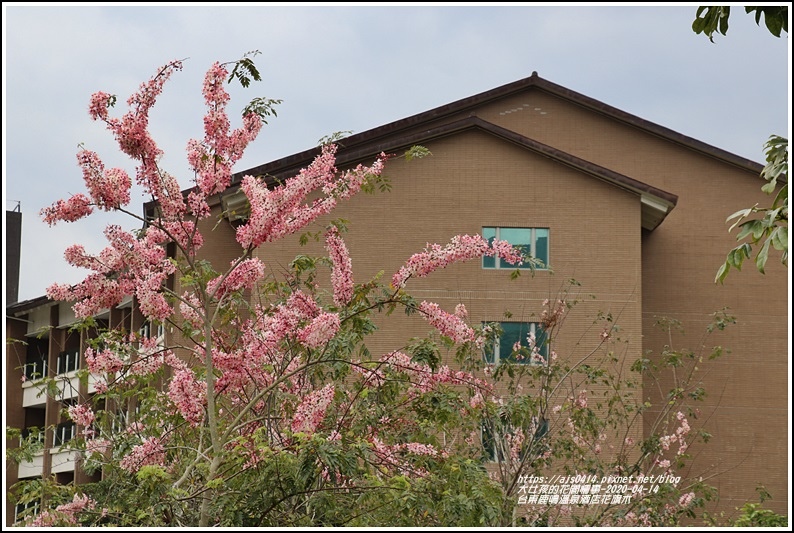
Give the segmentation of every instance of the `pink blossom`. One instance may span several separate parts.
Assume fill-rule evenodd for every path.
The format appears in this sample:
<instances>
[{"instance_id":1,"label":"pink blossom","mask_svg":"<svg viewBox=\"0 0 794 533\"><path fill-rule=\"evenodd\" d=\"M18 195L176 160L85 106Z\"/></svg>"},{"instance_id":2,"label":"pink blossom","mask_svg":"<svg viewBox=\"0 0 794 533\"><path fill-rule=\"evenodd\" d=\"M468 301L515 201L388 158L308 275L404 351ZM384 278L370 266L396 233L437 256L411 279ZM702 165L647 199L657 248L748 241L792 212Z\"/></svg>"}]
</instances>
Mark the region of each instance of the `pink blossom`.
<instances>
[{"instance_id":1,"label":"pink blossom","mask_svg":"<svg viewBox=\"0 0 794 533\"><path fill-rule=\"evenodd\" d=\"M244 289L251 288L264 276L265 265L257 258L253 258L243 261L224 276L220 276L207 283L207 292L219 299L230 293Z\"/></svg>"},{"instance_id":2,"label":"pink blossom","mask_svg":"<svg viewBox=\"0 0 794 533\"><path fill-rule=\"evenodd\" d=\"M69 406L68 410L70 418L79 425L84 427L88 427L92 425L95 419L95 415L91 408L84 404L80 404L75 406Z\"/></svg>"},{"instance_id":3,"label":"pink blossom","mask_svg":"<svg viewBox=\"0 0 794 533\"><path fill-rule=\"evenodd\" d=\"M298 331L297 338L305 345L310 348L318 348L323 346L333 338L340 328L341 322L338 314L334 313L327 313L323 312L315 318L306 326Z\"/></svg>"},{"instance_id":4,"label":"pink blossom","mask_svg":"<svg viewBox=\"0 0 794 533\"><path fill-rule=\"evenodd\" d=\"M142 444L134 446L131 452L123 458L120 463L120 467L129 472L134 474L144 466L151 465L158 465L163 466L165 463L165 450L159 438L155 437L151 437L144 440Z\"/></svg>"},{"instance_id":5,"label":"pink blossom","mask_svg":"<svg viewBox=\"0 0 794 533\"><path fill-rule=\"evenodd\" d=\"M75 493L71 502L57 506L54 511L45 511L38 516L29 525L33 527L49 527L61 525L65 522L67 524L73 525L77 524L77 520L76 515L86 509L93 509L97 503L86 495L81 496Z\"/></svg>"},{"instance_id":6,"label":"pink blossom","mask_svg":"<svg viewBox=\"0 0 794 533\"><path fill-rule=\"evenodd\" d=\"M293 433L297 433L301 432L310 434L315 432L325 416L325 412L332 401L334 396L335 389L333 384L329 384L321 389L308 394L298 406L295 411L291 425Z\"/></svg>"},{"instance_id":7,"label":"pink blossom","mask_svg":"<svg viewBox=\"0 0 794 533\"><path fill-rule=\"evenodd\" d=\"M695 493L694 492L690 492L683 495L679 498L679 506L683 508L687 507L691 504L695 497Z\"/></svg>"},{"instance_id":8,"label":"pink blossom","mask_svg":"<svg viewBox=\"0 0 794 533\"><path fill-rule=\"evenodd\" d=\"M147 356L146 352L152 351L150 346L154 341L156 344L156 339L147 339L146 341L142 341L143 346L142 353L144 354L129 367L128 372L132 375L146 376L154 373L162 367L164 360L163 353L149 353Z\"/></svg>"},{"instance_id":9,"label":"pink blossom","mask_svg":"<svg viewBox=\"0 0 794 533\"><path fill-rule=\"evenodd\" d=\"M185 252L192 255L203 245L203 235L198 231L194 222L189 220L177 220L173 221L165 221L162 225L163 229L177 244ZM159 238L160 234L155 233Z\"/></svg>"},{"instance_id":10,"label":"pink blossom","mask_svg":"<svg viewBox=\"0 0 794 533\"><path fill-rule=\"evenodd\" d=\"M352 265L348 250L338 230L334 225L326 234L326 247L333 264L333 268L331 278L335 304L339 307L346 305L352 300L354 287L352 272Z\"/></svg>"},{"instance_id":11,"label":"pink blossom","mask_svg":"<svg viewBox=\"0 0 794 533\"><path fill-rule=\"evenodd\" d=\"M90 455L90 454L97 453L101 455L104 455L111 445L111 441L106 439L98 438L94 438L86 441L86 453Z\"/></svg>"},{"instance_id":12,"label":"pink blossom","mask_svg":"<svg viewBox=\"0 0 794 533\"><path fill-rule=\"evenodd\" d=\"M191 191L188 195L188 204L194 216L195 216L199 219L203 219L209 217L211 213L211 211L204 195L196 192L197 191Z\"/></svg>"},{"instance_id":13,"label":"pink blossom","mask_svg":"<svg viewBox=\"0 0 794 533\"><path fill-rule=\"evenodd\" d=\"M262 181L251 176L245 176L241 183L241 188L248 198L250 205L249 222L237 228L237 240L245 248L256 247L265 242L270 242L299 231L319 217L328 213L336 206L339 200L348 198L360 191L361 187L369 176L379 175L383 168L384 154L369 167L359 165L355 169L338 174L335 165L336 145L324 145L320 154L308 167L300 171L297 176L287 179L284 183L272 188ZM319 191L323 193L308 204L304 203L309 195Z\"/></svg>"},{"instance_id":14,"label":"pink blossom","mask_svg":"<svg viewBox=\"0 0 794 533\"><path fill-rule=\"evenodd\" d=\"M663 450L669 450L670 444L677 441L677 437L674 435L666 435L668 436L664 436L660 437L660 444Z\"/></svg>"},{"instance_id":15,"label":"pink blossom","mask_svg":"<svg viewBox=\"0 0 794 533\"><path fill-rule=\"evenodd\" d=\"M93 212L90 199L82 194L75 194L67 200L58 200L51 207L44 208L40 211L40 215L49 226L55 225L58 221L73 222L89 215Z\"/></svg>"},{"instance_id":16,"label":"pink blossom","mask_svg":"<svg viewBox=\"0 0 794 533\"><path fill-rule=\"evenodd\" d=\"M520 263L523 259L518 251L505 241L495 241L491 247L481 235L459 235L452 238L450 243L443 247L437 244L427 244L425 251L413 255L394 275L392 279L392 285L396 288L403 288L410 277L424 277L437 270L448 266L453 263L466 261L484 256L492 256L496 255L511 263Z\"/></svg>"},{"instance_id":17,"label":"pink blossom","mask_svg":"<svg viewBox=\"0 0 794 533\"><path fill-rule=\"evenodd\" d=\"M208 110L204 118L204 126L205 136L203 141L191 140L188 144L188 160L197 175L196 182L203 197L221 192L230 186L233 166L242 156L246 146L256 138L263 124L261 117L252 112L243 116L243 127L230 132L230 124L225 108L230 98L224 87L228 72L224 66L215 62L206 73L202 90Z\"/></svg>"},{"instance_id":18,"label":"pink blossom","mask_svg":"<svg viewBox=\"0 0 794 533\"><path fill-rule=\"evenodd\" d=\"M136 170L136 179L155 200L159 202L164 216L171 219L178 218L184 211L184 204L179 187L172 178L158 169L157 161L162 153L148 132L149 112L162 90L165 83L174 71L181 70L183 64L179 61L174 61L161 68L154 77L140 86L139 90L126 101L130 109L121 119L109 117L107 109L110 96L105 93L96 93L91 98L89 113L94 120L102 120L114 135L121 151L140 163Z\"/></svg>"},{"instance_id":19,"label":"pink blossom","mask_svg":"<svg viewBox=\"0 0 794 533\"><path fill-rule=\"evenodd\" d=\"M97 92L92 95L90 99L89 114L93 120L108 120L108 108L113 97L114 96L104 92Z\"/></svg>"},{"instance_id":20,"label":"pink blossom","mask_svg":"<svg viewBox=\"0 0 794 533\"><path fill-rule=\"evenodd\" d=\"M142 241L114 224L104 230L110 245L97 256L89 256L80 245L68 247L65 257L73 265L94 270L83 281L74 286L56 284L47 289L48 295L55 300L76 302L72 309L79 318L93 315L104 309L115 306L126 296L136 293L143 313L149 317L163 320L170 315L171 310L164 298L159 292L164 281L175 271L176 267L166 256L164 248L156 245L164 237L160 230L149 230Z\"/></svg>"},{"instance_id":21,"label":"pink blossom","mask_svg":"<svg viewBox=\"0 0 794 533\"><path fill-rule=\"evenodd\" d=\"M196 295L192 293L185 292L180 303L180 311L184 319L187 320L194 329L200 329L202 325L202 306Z\"/></svg>"},{"instance_id":22,"label":"pink blossom","mask_svg":"<svg viewBox=\"0 0 794 533\"><path fill-rule=\"evenodd\" d=\"M175 405L184 418L191 426L196 427L200 425L204 417L204 409L206 402L206 383L202 381L198 381L192 371L188 369L181 369L176 372L169 385L168 396Z\"/></svg>"},{"instance_id":23,"label":"pink blossom","mask_svg":"<svg viewBox=\"0 0 794 533\"><path fill-rule=\"evenodd\" d=\"M91 348L87 348L85 352L85 357L88 368L90 372L99 374L104 373L114 373L119 371L123 368L123 363L119 357L109 349L102 350L101 352L96 352Z\"/></svg>"},{"instance_id":24,"label":"pink blossom","mask_svg":"<svg viewBox=\"0 0 794 533\"><path fill-rule=\"evenodd\" d=\"M456 316L462 320L464 320L468 318L468 312L464 304L461 303L456 305L454 313L455 315Z\"/></svg>"},{"instance_id":25,"label":"pink blossom","mask_svg":"<svg viewBox=\"0 0 794 533\"><path fill-rule=\"evenodd\" d=\"M579 393L578 397L575 401L574 403L576 407L583 409L587 408L588 403L587 402L587 391L582 389Z\"/></svg>"},{"instance_id":26,"label":"pink blossom","mask_svg":"<svg viewBox=\"0 0 794 533\"><path fill-rule=\"evenodd\" d=\"M430 302L424 301L420 304L419 309L425 319L443 335L458 343L462 343L475 340L475 333L460 317L444 312L437 304Z\"/></svg>"},{"instance_id":27,"label":"pink blossom","mask_svg":"<svg viewBox=\"0 0 794 533\"><path fill-rule=\"evenodd\" d=\"M128 174L123 169L117 168L105 170L104 165L96 153L88 150L80 150L77 155L78 162L82 169L84 180L94 204L107 211L119 208L130 203L130 191L132 183Z\"/></svg>"}]
</instances>

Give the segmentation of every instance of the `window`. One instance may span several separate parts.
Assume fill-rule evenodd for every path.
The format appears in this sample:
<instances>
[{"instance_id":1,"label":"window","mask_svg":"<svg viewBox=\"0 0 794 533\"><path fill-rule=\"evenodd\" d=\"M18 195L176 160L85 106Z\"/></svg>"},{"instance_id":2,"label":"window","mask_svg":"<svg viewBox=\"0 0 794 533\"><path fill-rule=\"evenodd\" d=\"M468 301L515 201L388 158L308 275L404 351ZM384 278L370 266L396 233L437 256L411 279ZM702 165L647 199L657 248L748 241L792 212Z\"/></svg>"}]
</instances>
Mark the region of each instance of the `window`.
<instances>
[{"instance_id":1,"label":"window","mask_svg":"<svg viewBox=\"0 0 794 533\"><path fill-rule=\"evenodd\" d=\"M153 325L151 321L146 321L139 330L139 333L141 337L149 339L153 337L160 338L164 336L164 325L162 324Z\"/></svg>"},{"instance_id":2,"label":"window","mask_svg":"<svg viewBox=\"0 0 794 533\"><path fill-rule=\"evenodd\" d=\"M27 427L22 430L21 435L21 440L28 441L29 444L36 444L43 445L44 443L45 432L44 428L36 427Z\"/></svg>"},{"instance_id":3,"label":"window","mask_svg":"<svg viewBox=\"0 0 794 533\"><path fill-rule=\"evenodd\" d=\"M55 430L53 446L60 446L67 443L75 437L76 429L76 424L73 422L66 422L57 425Z\"/></svg>"},{"instance_id":4,"label":"window","mask_svg":"<svg viewBox=\"0 0 794 533\"><path fill-rule=\"evenodd\" d=\"M40 354L29 354L26 359L26 363L24 367L24 374L27 380L36 380L45 377L47 372L46 357Z\"/></svg>"},{"instance_id":5,"label":"window","mask_svg":"<svg viewBox=\"0 0 794 533\"><path fill-rule=\"evenodd\" d=\"M496 240L504 240L521 250L524 255L535 258L544 265L534 267L545 269L549 263L549 228L517 228L495 227L483 227L482 236L491 244ZM482 266L486 269L498 269L531 268L531 264L525 263L519 266L510 264L500 258L484 256Z\"/></svg>"},{"instance_id":6,"label":"window","mask_svg":"<svg viewBox=\"0 0 794 533\"><path fill-rule=\"evenodd\" d=\"M56 374L60 374L78 370L79 369L80 355L78 351L64 351L59 354L56 361Z\"/></svg>"},{"instance_id":7,"label":"window","mask_svg":"<svg viewBox=\"0 0 794 533\"><path fill-rule=\"evenodd\" d=\"M16 504L15 509L14 523L20 522L26 518L35 516L39 514L40 506L39 500L35 500L25 503L20 503Z\"/></svg>"},{"instance_id":8,"label":"window","mask_svg":"<svg viewBox=\"0 0 794 533\"><path fill-rule=\"evenodd\" d=\"M546 333L538 322L500 322L498 324L502 332L492 343L486 345L484 354L485 362L492 364L498 364L501 360L517 364L528 364L547 362L549 350ZM534 338L534 345L529 344Z\"/></svg>"}]
</instances>

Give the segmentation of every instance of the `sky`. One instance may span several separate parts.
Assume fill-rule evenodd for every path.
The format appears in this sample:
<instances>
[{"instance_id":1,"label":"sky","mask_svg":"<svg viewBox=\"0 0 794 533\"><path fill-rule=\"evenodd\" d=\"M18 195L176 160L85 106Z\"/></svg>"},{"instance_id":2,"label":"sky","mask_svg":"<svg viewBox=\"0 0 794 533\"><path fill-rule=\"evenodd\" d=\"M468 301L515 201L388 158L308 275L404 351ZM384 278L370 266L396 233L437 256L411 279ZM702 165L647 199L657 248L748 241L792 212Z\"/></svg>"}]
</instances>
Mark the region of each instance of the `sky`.
<instances>
[{"instance_id":1,"label":"sky","mask_svg":"<svg viewBox=\"0 0 794 533\"><path fill-rule=\"evenodd\" d=\"M97 253L107 244L101 232L109 222L134 230L141 225L128 217L102 214L78 222L47 227L37 213L57 200L86 190L75 157L80 144L98 153L108 167L119 166L134 174L132 163L119 153L110 133L87 115L90 94L99 90L118 95L117 117L127 110L122 102L164 64L174 59L186 59L183 71L173 75L151 115L151 132L165 153L160 165L178 177L183 188L192 186L184 149L189 139L203 137L201 82L213 61L234 61L252 49L262 52L254 60L264 79L246 89L229 86L234 117L254 96L283 99L272 119L234 170L244 170L315 146L322 137L341 130L357 133L531 76L534 70L543 78L637 116L762 164L764 143L770 134L791 135L791 46L787 33L777 39L738 6L733 10L727 36L716 35L714 43L690 30L697 4L639 6L596 4L342 4L328 5L263 3L92 5L3 2L3 195L8 211L19 205L23 217L19 301L40 297L51 283L77 283L89 273L66 265L62 254L69 244L82 243L89 252ZM145 197L135 194L130 209L140 214Z\"/></svg>"}]
</instances>

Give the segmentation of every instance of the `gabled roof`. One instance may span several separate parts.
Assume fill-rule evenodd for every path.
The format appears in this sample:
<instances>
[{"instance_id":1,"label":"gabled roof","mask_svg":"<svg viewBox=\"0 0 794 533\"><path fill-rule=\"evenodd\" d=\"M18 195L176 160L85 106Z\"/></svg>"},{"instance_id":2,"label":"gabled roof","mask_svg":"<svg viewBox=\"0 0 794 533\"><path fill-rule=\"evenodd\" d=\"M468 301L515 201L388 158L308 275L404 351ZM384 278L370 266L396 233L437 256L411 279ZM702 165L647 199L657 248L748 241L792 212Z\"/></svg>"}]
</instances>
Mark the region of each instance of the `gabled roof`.
<instances>
[{"instance_id":1,"label":"gabled roof","mask_svg":"<svg viewBox=\"0 0 794 533\"><path fill-rule=\"evenodd\" d=\"M652 230L656 228L677 203L678 196L582 159L475 116L469 117L445 123L436 127L405 135L382 136L376 141L362 143L352 146L346 142L344 149L340 150L337 160L338 165L349 164L383 152L391 152L469 130L475 130L487 133L607 183L640 196L642 207L642 228ZM260 173L264 173L265 180L274 183L288 177L296 171L291 160L289 163L279 160L254 169ZM245 200L237 186L231 186L223 195L224 211L236 213L237 218L244 218ZM308 151L291 157L297 157L310 152Z\"/></svg>"},{"instance_id":2,"label":"gabled roof","mask_svg":"<svg viewBox=\"0 0 794 533\"><path fill-rule=\"evenodd\" d=\"M431 128L452 115L471 110L484 104L533 88L541 90L661 138L758 174L762 171L763 166L756 162L736 155L641 118L539 77L536 71L531 76L415 115L344 138L343 143L346 150L340 150L340 158L347 150L358 152L370 146L386 142L389 137L401 137L408 131L425 126ZM234 174L232 182L233 186L246 175L273 176L294 173L309 164L319 152L319 148L313 148Z\"/></svg>"}]
</instances>

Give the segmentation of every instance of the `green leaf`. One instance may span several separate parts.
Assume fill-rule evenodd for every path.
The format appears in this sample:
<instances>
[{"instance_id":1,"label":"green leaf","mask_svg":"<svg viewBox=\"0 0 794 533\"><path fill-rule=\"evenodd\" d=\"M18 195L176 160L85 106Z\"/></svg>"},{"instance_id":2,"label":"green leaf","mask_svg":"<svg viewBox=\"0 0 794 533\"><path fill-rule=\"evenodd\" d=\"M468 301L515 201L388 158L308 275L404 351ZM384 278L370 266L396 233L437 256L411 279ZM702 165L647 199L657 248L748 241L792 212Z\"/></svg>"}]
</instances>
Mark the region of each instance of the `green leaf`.
<instances>
[{"instance_id":1,"label":"green leaf","mask_svg":"<svg viewBox=\"0 0 794 533\"><path fill-rule=\"evenodd\" d=\"M763 274L765 273L764 268L768 258L768 253L770 242L768 238L764 243L761 249L756 257L756 265L759 272Z\"/></svg>"},{"instance_id":2,"label":"green leaf","mask_svg":"<svg viewBox=\"0 0 794 533\"><path fill-rule=\"evenodd\" d=\"M780 251L787 251L788 245L787 226L780 226L773 231L771 237L774 248Z\"/></svg>"},{"instance_id":3,"label":"green leaf","mask_svg":"<svg viewBox=\"0 0 794 533\"><path fill-rule=\"evenodd\" d=\"M736 237L737 242L742 240L755 231L756 226L760 225L760 223L757 219L752 221L744 222L741 226L741 230Z\"/></svg>"},{"instance_id":4,"label":"green leaf","mask_svg":"<svg viewBox=\"0 0 794 533\"><path fill-rule=\"evenodd\" d=\"M745 208L747 209L742 209L738 211L737 211L728 217L727 216L726 222L727 222L734 218L739 217L740 217L740 221L743 218L747 217L749 214L753 212L754 208Z\"/></svg>"}]
</instances>

